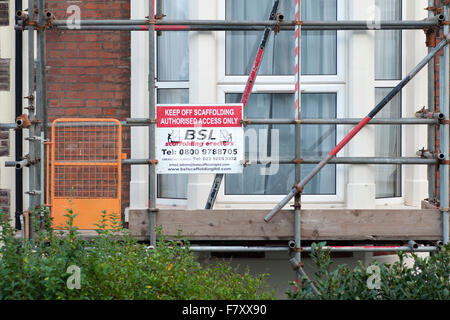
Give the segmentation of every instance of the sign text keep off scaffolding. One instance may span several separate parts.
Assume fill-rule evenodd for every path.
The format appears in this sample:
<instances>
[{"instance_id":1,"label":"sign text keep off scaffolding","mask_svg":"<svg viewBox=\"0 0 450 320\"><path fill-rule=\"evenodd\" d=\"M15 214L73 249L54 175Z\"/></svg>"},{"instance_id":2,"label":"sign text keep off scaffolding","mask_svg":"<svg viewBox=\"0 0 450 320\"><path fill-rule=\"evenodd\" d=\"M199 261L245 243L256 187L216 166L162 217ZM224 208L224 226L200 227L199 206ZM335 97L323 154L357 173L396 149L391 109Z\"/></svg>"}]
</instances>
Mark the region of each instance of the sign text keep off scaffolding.
<instances>
[{"instance_id":1,"label":"sign text keep off scaffolding","mask_svg":"<svg viewBox=\"0 0 450 320\"><path fill-rule=\"evenodd\" d=\"M242 173L244 156L244 132L241 122L243 114L243 104L206 105L157 105L156 151L156 158L158 162L156 169L158 174L241 173Z\"/></svg>"}]
</instances>

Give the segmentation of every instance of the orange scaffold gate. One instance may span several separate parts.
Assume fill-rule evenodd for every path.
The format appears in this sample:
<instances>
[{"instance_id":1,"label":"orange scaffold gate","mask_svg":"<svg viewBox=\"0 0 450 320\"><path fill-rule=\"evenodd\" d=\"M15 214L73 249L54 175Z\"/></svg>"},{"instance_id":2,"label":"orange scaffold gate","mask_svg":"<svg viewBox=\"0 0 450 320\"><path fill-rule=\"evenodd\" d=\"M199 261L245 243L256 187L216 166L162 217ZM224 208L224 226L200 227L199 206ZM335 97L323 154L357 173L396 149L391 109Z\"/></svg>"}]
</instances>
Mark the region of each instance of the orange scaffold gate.
<instances>
[{"instance_id":1,"label":"orange scaffold gate","mask_svg":"<svg viewBox=\"0 0 450 320\"><path fill-rule=\"evenodd\" d=\"M96 119L62 118L53 122L51 135L52 139L47 150L47 185L47 196L55 229L61 229L67 221L66 213L69 208L77 215L73 223L80 229L97 229L96 224L100 222L102 211L117 214L121 212L121 124L117 119Z\"/></svg>"}]
</instances>

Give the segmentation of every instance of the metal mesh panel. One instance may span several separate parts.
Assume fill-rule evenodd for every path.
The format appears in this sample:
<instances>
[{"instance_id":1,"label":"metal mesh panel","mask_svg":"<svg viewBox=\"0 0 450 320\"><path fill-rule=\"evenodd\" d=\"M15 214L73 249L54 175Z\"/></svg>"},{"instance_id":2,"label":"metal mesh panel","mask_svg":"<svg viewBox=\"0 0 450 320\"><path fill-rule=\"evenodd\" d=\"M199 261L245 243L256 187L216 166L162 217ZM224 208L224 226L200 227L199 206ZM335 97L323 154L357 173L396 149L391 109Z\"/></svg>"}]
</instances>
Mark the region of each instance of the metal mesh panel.
<instances>
[{"instance_id":1,"label":"metal mesh panel","mask_svg":"<svg viewBox=\"0 0 450 320\"><path fill-rule=\"evenodd\" d=\"M117 198L118 171L116 166L55 166L55 197L68 198Z\"/></svg>"},{"instance_id":2,"label":"metal mesh panel","mask_svg":"<svg viewBox=\"0 0 450 320\"><path fill-rule=\"evenodd\" d=\"M117 138L119 129L116 123L100 122L64 122L62 123L57 123L55 129L54 145L55 151L55 161L84 161L94 162L117 161L118 157L118 147Z\"/></svg>"}]
</instances>

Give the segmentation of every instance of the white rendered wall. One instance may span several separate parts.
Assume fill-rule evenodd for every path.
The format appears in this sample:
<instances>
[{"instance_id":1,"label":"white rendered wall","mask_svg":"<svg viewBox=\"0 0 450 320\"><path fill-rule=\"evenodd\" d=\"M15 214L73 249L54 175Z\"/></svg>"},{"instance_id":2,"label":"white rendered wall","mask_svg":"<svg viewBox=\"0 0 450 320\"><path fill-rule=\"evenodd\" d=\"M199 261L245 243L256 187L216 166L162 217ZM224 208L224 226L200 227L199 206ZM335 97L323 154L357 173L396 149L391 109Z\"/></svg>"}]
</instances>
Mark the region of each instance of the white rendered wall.
<instances>
[{"instance_id":1,"label":"white rendered wall","mask_svg":"<svg viewBox=\"0 0 450 320\"><path fill-rule=\"evenodd\" d=\"M0 26L0 59L10 59L10 91L0 91L0 123L15 123L15 57L15 33L13 28L15 16L14 3L10 1L9 6L9 18L10 26ZM10 209L11 217L14 217L15 207L15 168L6 168L4 164L5 162L14 160L15 150L15 139L14 130L9 130L9 156L5 157L0 157L0 189L9 189L10 193Z\"/></svg>"},{"instance_id":2,"label":"white rendered wall","mask_svg":"<svg viewBox=\"0 0 450 320\"><path fill-rule=\"evenodd\" d=\"M189 99L190 103L215 103L217 100L216 92L217 66L217 45L215 32L190 32L189 37L190 50L189 71ZM188 198L187 205L188 209L204 209L214 176L212 175L202 174L200 175L189 175L187 196ZM196 1L190 1L190 19L196 20L209 19L216 19L217 15L217 2L208 0L198 0Z\"/></svg>"},{"instance_id":3,"label":"white rendered wall","mask_svg":"<svg viewBox=\"0 0 450 320\"><path fill-rule=\"evenodd\" d=\"M403 190L405 205L420 207L422 200L428 197L427 166L419 166L404 166L404 177L405 181ZM403 116L413 118L415 112L423 107L428 105L428 72L426 66L416 76L405 88L403 94L404 103ZM425 44L425 33L421 30L404 32L405 40L405 46L403 54L405 69L407 73L420 62L428 54L428 49ZM427 146L427 126L422 125L420 126L404 126L404 156L408 157L412 157L416 156L416 151ZM428 6L426 0L412 1L407 1L406 8L407 19L421 20L427 17L428 12L422 9Z\"/></svg>"},{"instance_id":4,"label":"white rendered wall","mask_svg":"<svg viewBox=\"0 0 450 320\"><path fill-rule=\"evenodd\" d=\"M364 31L351 31L349 35L348 64L348 99L349 103L348 118L362 118L366 116L374 106L375 99L374 92L374 63L375 59L374 54L375 50L374 45L374 31L368 30ZM375 194L374 171L373 165L352 165L348 167L348 181L346 190L347 208L375 208ZM375 127L371 126L366 126L352 139L344 150L347 156L358 156L367 157L374 156L375 149L374 138ZM350 20L367 20L374 7L374 0L359 0L350 2Z\"/></svg>"},{"instance_id":5,"label":"white rendered wall","mask_svg":"<svg viewBox=\"0 0 450 320\"><path fill-rule=\"evenodd\" d=\"M149 112L148 73L149 65L148 54L149 50L148 45L148 32L131 32L131 118L149 118ZM148 166L142 165L131 166L130 197L130 209L144 209L148 207ZM131 159L148 159L148 152L149 148L148 141L149 131L147 127L131 127ZM148 14L148 1L136 0L131 0L131 19L144 19Z\"/></svg>"}]
</instances>

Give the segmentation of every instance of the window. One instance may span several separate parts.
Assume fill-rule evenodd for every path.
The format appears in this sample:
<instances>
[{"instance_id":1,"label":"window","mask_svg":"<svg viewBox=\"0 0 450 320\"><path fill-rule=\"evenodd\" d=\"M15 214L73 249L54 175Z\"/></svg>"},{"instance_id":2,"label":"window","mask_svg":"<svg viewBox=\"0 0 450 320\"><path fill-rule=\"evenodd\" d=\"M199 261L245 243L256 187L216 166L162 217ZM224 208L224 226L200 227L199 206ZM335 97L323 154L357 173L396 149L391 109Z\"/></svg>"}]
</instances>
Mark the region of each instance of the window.
<instances>
[{"instance_id":1,"label":"window","mask_svg":"<svg viewBox=\"0 0 450 320\"><path fill-rule=\"evenodd\" d=\"M375 80L397 80L401 78L402 74L402 65L401 61L402 53L402 30L377 30L375 33ZM376 6L379 11L381 21L382 20L402 20L402 5L401 0L376 0Z\"/></svg>"},{"instance_id":2,"label":"window","mask_svg":"<svg viewBox=\"0 0 450 320\"><path fill-rule=\"evenodd\" d=\"M376 79L375 97L376 103L380 102L398 82L402 77L402 30L377 30L375 33L375 81ZM401 197L401 165L375 165L375 172L376 194L376 198ZM375 128L375 156L386 157L401 157L401 144L402 138L400 125L377 125ZM376 0L376 5L379 11L381 20L402 20L402 0ZM401 94L399 94L376 116L379 118L400 118L402 115L402 109Z\"/></svg>"},{"instance_id":3,"label":"window","mask_svg":"<svg viewBox=\"0 0 450 320\"><path fill-rule=\"evenodd\" d=\"M235 174L226 175L226 193L231 195L286 194L290 191L295 180L294 171L294 165L278 165L278 173L271 175L260 175L261 168L271 166L264 164L255 164L245 168L243 175ZM251 95L245 113L248 118L294 119L294 95L285 93L267 94L260 93ZM301 131L302 158L322 158L336 145L336 125L303 125ZM294 139L295 127L284 125L260 125L256 126L248 125L245 130L264 130L268 133L262 136L267 138L262 143L267 144L267 155L272 156L276 151L282 158L295 159ZM302 111L302 118L336 118L336 93L310 93L302 95L304 107ZM336 194L336 165L330 164L325 167L306 187L303 194ZM226 94L226 103L234 103L239 102L241 94ZM302 177L306 176L315 165L311 164L302 165ZM250 158L249 141L246 140L246 158ZM271 139L271 135L275 130L278 135L278 139ZM266 155L258 154L256 158L261 159ZM263 138L258 134L258 139Z\"/></svg>"},{"instance_id":4,"label":"window","mask_svg":"<svg viewBox=\"0 0 450 320\"><path fill-rule=\"evenodd\" d=\"M375 165L376 198L401 197L401 165L397 165ZM375 139L376 143L375 148L375 155L382 157L401 157L401 125L377 125L375 129ZM378 113L376 117L381 118L386 118L397 119L401 117L401 99L400 95L397 95ZM389 92L393 88L375 88L375 95L376 103L380 102Z\"/></svg>"},{"instance_id":5,"label":"window","mask_svg":"<svg viewBox=\"0 0 450 320\"><path fill-rule=\"evenodd\" d=\"M157 38L157 103L161 104L180 103L189 103L189 53L188 32L181 32L172 31L170 32L163 32ZM157 181L157 192L158 198L187 199L187 175L180 174L176 175L160 174ZM182 1L163 1L163 11L167 19L172 19L176 20L185 19L189 19L189 1L184 0Z\"/></svg>"},{"instance_id":6,"label":"window","mask_svg":"<svg viewBox=\"0 0 450 320\"><path fill-rule=\"evenodd\" d=\"M302 105L301 118L335 118L342 115L343 97L345 83L340 76L344 59L341 45L338 40L341 32L331 31L302 31ZM245 110L247 118L294 119L294 31L282 31L275 35L272 31L267 43L256 83ZM228 103L239 102L262 36L262 31L229 31L223 33L222 45L219 44L219 72L219 99ZM255 201L271 199L270 195L284 195L291 190L294 180L294 164L279 164L277 173L273 175L260 174L262 169L269 168L274 165L253 163L244 169L244 174L226 174L223 201L230 199L252 201L247 198L237 198L237 196L255 195ZM250 125L245 128L246 136L246 157L250 159L255 151L248 143L252 136L251 131L255 131L259 143L267 146L267 150L257 150L258 159L274 156L277 150L281 159L295 159L295 127L291 125ZM340 130L334 125L303 125L301 134L302 158L321 158L331 150L340 136ZM224 0L223 5L223 18L230 20L267 20L273 4L273 0ZM339 183L343 182L339 165L329 164L306 186L304 194L312 197L321 196L320 201L328 201L323 197L332 196L330 201L337 200L336 196L340 191ZM343 8L344 2L335 0L302 0L302 20L336 20L344 9L338 9L338 4ZM278 11L284 14L286 20L294 20L294 1L281 0ZM316 164L303 164L302 169L302 177L309 173ZM278 134L278 141L273 139ZM258 194L265 198L257 198ZM278 146L274 144L279 141Z\"/></svg>"}]
</instances>

